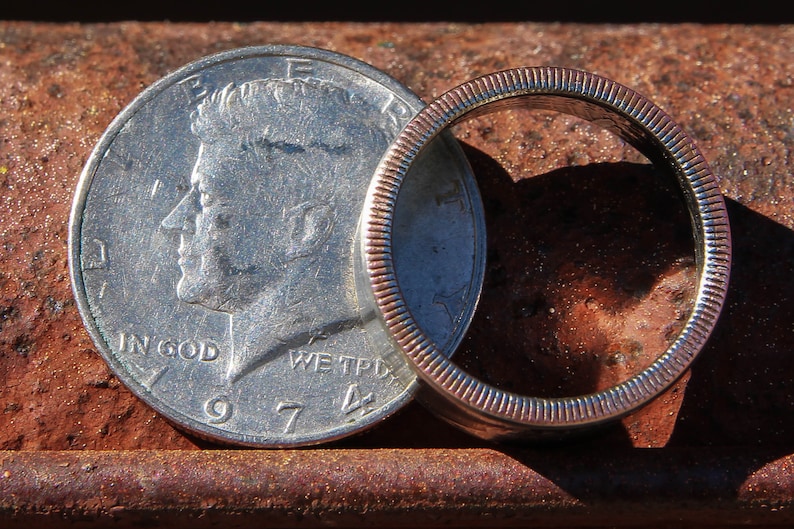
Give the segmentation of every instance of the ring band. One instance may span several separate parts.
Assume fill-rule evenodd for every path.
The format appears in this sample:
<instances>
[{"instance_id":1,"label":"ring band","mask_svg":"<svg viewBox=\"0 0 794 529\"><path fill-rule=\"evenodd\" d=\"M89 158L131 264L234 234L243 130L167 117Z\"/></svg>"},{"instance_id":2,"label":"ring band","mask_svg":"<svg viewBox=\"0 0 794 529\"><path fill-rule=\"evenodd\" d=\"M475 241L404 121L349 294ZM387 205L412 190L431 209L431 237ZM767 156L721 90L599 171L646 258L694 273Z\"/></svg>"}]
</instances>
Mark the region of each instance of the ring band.
<instances>
[{"instance_id":1,"label":"ring band","mask_svg":"<svg viewBox=\"0 0 794 529\"><path fill-rule=\"evenodd\" d=\"M725 203L715 176L691 139L666 113L636 91L603 77L583 71L553 67L524 67L487 74L457 86L435 99L407 124L381 160L370 186L362 216L359 242L366 280L359 285L377 308L381 324L387 326L398 354L387 359L393 372L418 377L422 386L418 398L444 419L481 438L495 440L544 436L601 424L622 417L643 406L672 385L687 370L706 343L717 322L727 294L731 260L731 234ZM419 154L442 130L467 119L517 105L527 108L557 111L585 119L618 135L660 167L673 171L685 197L692 224L697 272L696 299L684 327L668 349L643 371L605 390L574 397L542 398L507 392L476 379L440 353L418 326L406 306L396 277L392 255L392 220L403 180Z\"/></svg>"}]
</instances>

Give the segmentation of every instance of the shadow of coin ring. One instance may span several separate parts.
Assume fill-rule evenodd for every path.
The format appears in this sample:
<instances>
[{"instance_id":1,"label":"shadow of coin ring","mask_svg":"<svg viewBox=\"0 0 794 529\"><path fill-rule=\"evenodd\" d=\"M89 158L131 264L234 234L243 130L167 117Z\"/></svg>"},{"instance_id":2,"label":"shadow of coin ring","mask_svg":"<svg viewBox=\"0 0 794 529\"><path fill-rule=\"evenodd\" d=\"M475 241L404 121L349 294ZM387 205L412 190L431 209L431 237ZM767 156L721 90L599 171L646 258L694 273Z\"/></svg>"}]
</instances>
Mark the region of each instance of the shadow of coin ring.
<instances>
[{"instance_id":1,"label":"shadow of coin ring","mask_svg":"<svg viewBox=\"0 0 794 529\"><path fill-rule=\"evenodd\" d=\"M394 342L396 353L389 361L392 371L407 378L417 374L422 386L418 398L441 417L476 436L492 440L547 437L566 434L619 419L640 408L672 385L690 366L708 340L718 320L727 292L731 261L731 234L726 208L717 180L691 138L664 111L635 91L609 79L583 71L554 67L525 67L491 73L463 83L433 100L403 129L381 161L372 180L361 219L362 283ZM392 221L403 181L420 152L443 130L465 120L511 107L549 110L569 114L601 126L631 144L657 166L673 173L682 191L691 220L697 270L696 298L685 325L669 347L644 370L609 388L585 395L549 398L522 395L501 390L474 377L439 352L415 322L403 298L394 267L392 247Z\"/></svg>"}]
</instances>

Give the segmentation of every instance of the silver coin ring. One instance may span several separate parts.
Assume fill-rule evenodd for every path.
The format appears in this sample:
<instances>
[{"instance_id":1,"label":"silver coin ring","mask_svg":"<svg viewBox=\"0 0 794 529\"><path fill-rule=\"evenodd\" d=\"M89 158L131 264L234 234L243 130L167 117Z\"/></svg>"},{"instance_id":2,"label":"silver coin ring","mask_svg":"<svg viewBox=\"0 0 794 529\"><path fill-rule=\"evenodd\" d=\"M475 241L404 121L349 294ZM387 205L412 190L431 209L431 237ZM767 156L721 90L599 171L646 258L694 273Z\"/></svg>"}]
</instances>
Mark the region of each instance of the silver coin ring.
<instances>
[{"instance_id":1,"label":"silver coin ring","mask_svg":"<svg viewBox=\"0 0 794 529\"><path fill-rule=\"evenodd\" d=\"M523 67L487 74L464 83L437 97L407 124L382 159L371 182L361 221L360 248L371 299L377 307L381 324L388 328L403 362L422 382L421 400L444 419L479 437L492 440L539 437L580 430L622 418L649 402L678 380L704 347L717 322L727 294L731 261L731 235L726 207L717 180L691 138L661 109L635 91L609 79L588 72L558 67ZM421 151L444 129L471 118L515 106L556 111L584 119L617 134L662 169L673 172L682 190L691 219L697 270L696 298L686 323L671 345L647 368L623 382L594 393L569 397L541 398L508 392L478 380L441 354L415 322L404 301L394 268L392 241L392 220L404 178Z\"/></svg>"}]
</instances>

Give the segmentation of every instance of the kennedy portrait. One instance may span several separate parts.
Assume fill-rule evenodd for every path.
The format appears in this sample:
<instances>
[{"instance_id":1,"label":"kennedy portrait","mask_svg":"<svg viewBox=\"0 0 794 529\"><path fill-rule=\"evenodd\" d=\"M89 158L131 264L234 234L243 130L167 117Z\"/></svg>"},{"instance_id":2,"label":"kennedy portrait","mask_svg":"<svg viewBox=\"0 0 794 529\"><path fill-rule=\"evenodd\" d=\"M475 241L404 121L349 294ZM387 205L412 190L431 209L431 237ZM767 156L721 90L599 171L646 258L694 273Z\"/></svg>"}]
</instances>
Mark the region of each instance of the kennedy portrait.
<instances>
[{"instance_id":1,"label":"kennedy portrait","mask_svg":"<svg viewBox=\"0 0 794 529\"><path fill-rule=\"evenodd\" d=\"M326 81L299 79L264 79L225 87L207 96L191 115L191 129L199 146L188 190L162 222L162 228L178 235L178 263L181 273L175 290L179 301L228 315L232 345L225 374L227 381L232 383L290 349L357 326L359 318L353 286L352 244L366 187L381 154L386 150L393 126L379 110L345 90Z\"/></svg>"}]
</instances>

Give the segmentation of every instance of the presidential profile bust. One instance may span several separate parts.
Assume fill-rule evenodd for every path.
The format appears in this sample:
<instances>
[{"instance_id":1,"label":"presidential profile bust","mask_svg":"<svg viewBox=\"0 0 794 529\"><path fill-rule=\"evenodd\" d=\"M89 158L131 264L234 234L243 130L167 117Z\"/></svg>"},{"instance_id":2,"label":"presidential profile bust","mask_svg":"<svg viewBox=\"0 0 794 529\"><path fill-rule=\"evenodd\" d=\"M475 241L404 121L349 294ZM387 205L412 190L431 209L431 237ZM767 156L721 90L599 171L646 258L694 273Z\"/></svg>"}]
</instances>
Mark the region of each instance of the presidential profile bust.
<instances>
[{"instance_id":1,"label":"presidential profile bust","mask_svg":"<svg viewBox=\"0 0 794 529\"><path fill-rule=\"evenodd\" d=\"M352 243L369 177L375 170L372 152L384 152L394 131L388 119L375 108L328 81L312 79L263 79L225 87L206 96L191 115L191 130L200 143L190 179L190 189L161 223L162 227L179 234L178 263L182 273L175 290L179 301L228 314L232 344L225 376L230 384L289 350L355 326L359 320L353 285Z\"/></svg>"}]
</instances>

